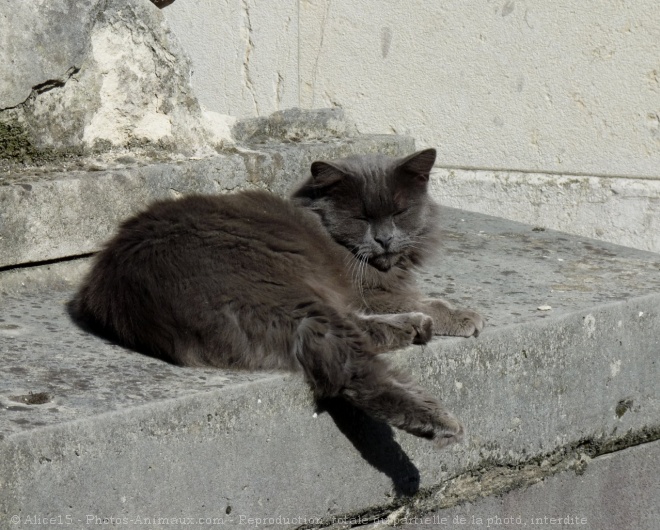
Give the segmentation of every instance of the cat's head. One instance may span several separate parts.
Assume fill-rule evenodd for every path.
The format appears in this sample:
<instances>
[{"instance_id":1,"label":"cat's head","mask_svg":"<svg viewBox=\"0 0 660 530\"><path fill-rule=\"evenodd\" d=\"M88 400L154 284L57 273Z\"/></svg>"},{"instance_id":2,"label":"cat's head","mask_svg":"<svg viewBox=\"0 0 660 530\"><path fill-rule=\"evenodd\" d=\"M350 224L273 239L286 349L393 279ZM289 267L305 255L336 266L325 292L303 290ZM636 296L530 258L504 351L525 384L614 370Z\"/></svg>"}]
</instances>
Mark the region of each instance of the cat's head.
<instances>
[{"instance_id":1,"label":"cat's head","mask_svg":"<svg viewBox=\"0 0 660 530\"><path fill-rule=\"evenodd\" d=\"M396 266L404 268L411 265L416 265L435 247L437 240L437 207L428 194L429 175L435 161L436 153L435 149L425 149L404 158L393 158L382 155L355 156L333 161L315 161L311 167L311 177L291 196L296 203L316 212L332 237L356 256L382 271L387 271Z\"/></svg>"}]
</instances>

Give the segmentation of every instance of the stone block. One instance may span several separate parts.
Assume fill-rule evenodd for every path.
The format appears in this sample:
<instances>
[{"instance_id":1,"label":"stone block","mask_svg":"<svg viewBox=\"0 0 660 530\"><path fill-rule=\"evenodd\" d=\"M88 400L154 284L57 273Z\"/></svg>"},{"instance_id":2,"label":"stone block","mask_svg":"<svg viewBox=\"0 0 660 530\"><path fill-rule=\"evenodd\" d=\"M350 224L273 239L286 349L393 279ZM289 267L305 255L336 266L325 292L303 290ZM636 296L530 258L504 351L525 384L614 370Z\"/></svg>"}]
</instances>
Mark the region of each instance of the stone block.
<instances>
[{"instance_id":1,"label":"stone block","mask_svg":"<svg viewBox=\"0 0 660 530\"><path fill-rule=\"evenodd\" d=\"M323 134L321 125L315 123L313 130L316 140L296 143L242 144L223 154L199 159L174 159L167 157L162 161L124 154L100 165L93 159L81 159L80 164L65 172L55 166L45 170L36 169L14 170L0 176L0 267L72 257L95 251L112 232L120 221L144 207L153 200L190 193L223 193L243 188L258 187L284 194L306 176L313 160L339 158L353 154L380 152L394 156L402 156L414 151L414 142L410 138L382 135L318 139ZM303 120L298 120L295 131L304 131ZM332 112L334 125L339 123Z\"/></svg>"},{"instance_id":2,"label":"stone block","mask_svg":"<svg viewBox=\"0 0 660 530\"><path fill-rule=\"evenodd\" d=\"M23 131L26 143L24 149L49 150L64 152L115 147L157 146L166 150L191 153L210 152L212 148L207 124L190 86L190 63L166 25L159 9L147 0L84 0L58 0L54 2L29 3L19 9L10 2L0 3L0 32L8 45L1 48L0 124ZM0 146L0 159L8 156Z\"/></svg>"}]
</instances>

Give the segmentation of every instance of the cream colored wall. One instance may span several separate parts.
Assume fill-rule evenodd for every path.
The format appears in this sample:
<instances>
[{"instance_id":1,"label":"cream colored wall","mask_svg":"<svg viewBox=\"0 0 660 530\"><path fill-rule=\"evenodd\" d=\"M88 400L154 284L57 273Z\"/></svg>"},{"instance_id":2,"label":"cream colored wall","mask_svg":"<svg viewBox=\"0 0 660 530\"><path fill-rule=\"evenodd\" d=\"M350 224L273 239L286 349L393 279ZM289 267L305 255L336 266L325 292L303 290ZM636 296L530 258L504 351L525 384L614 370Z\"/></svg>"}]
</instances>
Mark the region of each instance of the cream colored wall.
<instances>
[{"instance_id":1,"label":"cream colored wall","mask_svg":"<svg viewBox=\"0 0 660 530\"><path fill-rule=\"evenodd\" d=\"M325 0L321 2L301 2L300 34L301 46L301 105L315 107L336 104L352 110L362 130L411 133L421 144L439 146L442 165L596 174L659 176L660 165L660 5L655 1L560 0L551 2L466 0L410 2L364 0Z\"/></svg>"},{"instance_id":2,"label":"cream colored wall","mask_svg":"<svg viewBox=\"0 0 660 530\"><path fill-rule=\"evenodd\" d=\"M298 6L296 1L267 0L178 0L163 10L165 17L193 61L193 84L202 105L211 111L241 117L267 115L280 109L300 106L298 83Z\"/></svg>"}]
</instances>

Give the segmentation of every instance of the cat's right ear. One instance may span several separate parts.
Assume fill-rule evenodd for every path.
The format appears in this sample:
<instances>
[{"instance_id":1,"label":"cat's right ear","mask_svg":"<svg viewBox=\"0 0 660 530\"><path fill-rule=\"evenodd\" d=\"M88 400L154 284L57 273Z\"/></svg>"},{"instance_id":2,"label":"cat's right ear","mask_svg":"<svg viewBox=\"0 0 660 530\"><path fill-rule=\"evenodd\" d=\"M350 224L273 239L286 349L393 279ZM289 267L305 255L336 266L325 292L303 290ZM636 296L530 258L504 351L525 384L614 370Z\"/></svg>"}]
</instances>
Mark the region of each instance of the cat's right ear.
<instances>
[{"instance_id":1,"label":"cat's right ear","mask_svg":"<svg viewBox=\"0 0 660 530\"><path fill-rule=\"evenodd\" d=\"M327 188L341 181L346 175L342 170L330 163L322 161L314 161L311 166L312 181L313 181L315 187L322 188Z\"/></svg>"},{"instance_id":2,"label":"cat's right ear","mask_svg":"<svg viewBox=\"0 0 660 530\"><path fill-rule=\"evenodd\" d=\"M311 177L304 182L300 188L292 194L292 198L303 202L316 200L326 195L328 191L345 178L346 174L340 169L329 162L319 161L314 161L311 166Z\"/></svg>"}]
</instances>

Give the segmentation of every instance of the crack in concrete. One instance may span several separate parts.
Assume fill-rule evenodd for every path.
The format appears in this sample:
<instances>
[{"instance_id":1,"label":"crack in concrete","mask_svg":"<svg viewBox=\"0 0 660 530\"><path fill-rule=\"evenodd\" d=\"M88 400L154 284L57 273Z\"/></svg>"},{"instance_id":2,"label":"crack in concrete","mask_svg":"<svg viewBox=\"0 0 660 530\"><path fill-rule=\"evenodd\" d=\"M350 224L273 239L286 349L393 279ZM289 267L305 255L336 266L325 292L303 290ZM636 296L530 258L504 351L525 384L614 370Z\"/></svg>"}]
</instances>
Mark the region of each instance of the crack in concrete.
<instances>
[{"instance_id":1,"label":"crack in concrete","mask_svg":"<svg viewBox=\"0 0 660 530\"><path fill-rule=\"evenodd\" d=\"M284 89L284 77L278 70L277 75L275 95L275 109L280 110L282 102Z\"/></svg>"},{"instance_id":2,"label":"crack in concrete","mask_svg":"<svg viewBox=\"0 0 660 530\"><path fill-rule=\"evenodd\" d=\"M69 80L76 74L80 72L80 68L74 65L67 69L67 70L62 77L53 79L48 79L31 87L30 93L25 100L13 106L0 108L0 112L15 110L22 107L32 99L39 95L54 89L64 87Z\"/></svg>"},{"instance_id":3,"label":"crack in concrete","mask_svg":"<svg viewBox=\"0 0 660 530\"><path fill-rule=\"evenodd\" d=\"M88 252L69 256L46 260L18 264L0 267L0 273L30 269L36 269L36 268L74 261L91 257L97 253L95 252Z\"/></svg>"},{"instance_id":4,"label":"crack in concrete","mask_svg":"<svg viewBox=\"0 0 660 530\"><path fill-rule=\"evenodd\" d=\"M621 437L604 439L592 438L583 440L558 448L553 452L537 456L516 464L505 463L489 458L484 460L477 466L451 478L439 485L421 490L412 497L395 499L392 503L346 514L325 518L321 524L300 526L295 530L345 529L371 526L377 523L383 524L372 528L385 528L397 525L400 520L419 518L429 513L467 503L472 503L482 498L504 494L510 491L528 487L554 475L568 471L573 471L578 475L583 474L593 459L630 448L660 440L660 424L635 431L630 431Z\"/></svg>"},{"instance_id":5,"label":"crack in concrete","mask_svg":"<svg viewBox=\"0 0 660 530\"><path fill-rule=\"evenodd\" d=\"M70 80L73 75L77 74L80 70L80 68L73 66L68 69L63 78L53 79L48 80L41 83L32 87L33 92L37 94L41 94L49 91L53 89L63 87Z\"/></svg>"}]
</instances>

